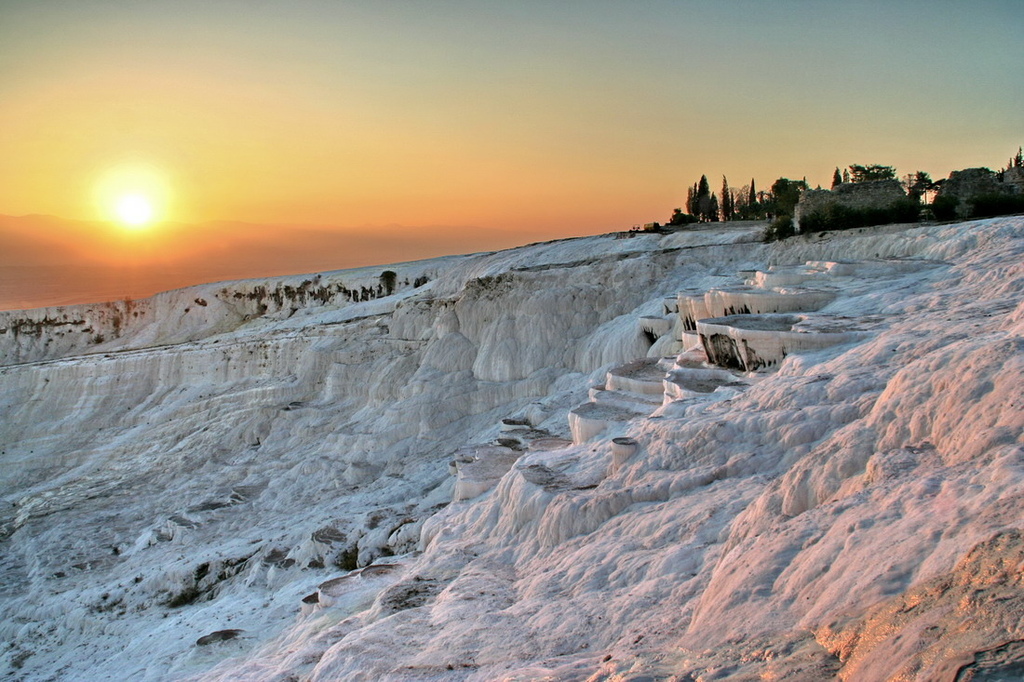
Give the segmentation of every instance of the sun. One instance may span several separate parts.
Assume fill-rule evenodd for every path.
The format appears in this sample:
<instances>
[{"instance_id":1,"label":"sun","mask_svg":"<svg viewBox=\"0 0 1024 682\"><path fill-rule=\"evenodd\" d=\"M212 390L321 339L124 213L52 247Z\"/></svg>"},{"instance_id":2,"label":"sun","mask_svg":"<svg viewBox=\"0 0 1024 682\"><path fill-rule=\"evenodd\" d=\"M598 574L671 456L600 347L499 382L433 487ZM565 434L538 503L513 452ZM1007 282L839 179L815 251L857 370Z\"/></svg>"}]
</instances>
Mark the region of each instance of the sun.
<instances>
[{"instance_id":1,"label":"sun","mask_svg":"<svg viewBox=\"0 0 1024 682\"><path fill-rule=\"evenodd\" d=\"M155 211L152 201L142 194L127 194L118 198L116 206L116 213L120 221L127 226L137 228L145 227L153 221Z\"/></svg>"},{"instance_id":2,"label":"sun","mask_svg":"<svg viewBox=\"0 0 1024 682\"><path fill-rule=\"evenodd\" d=\"M100 219L111 221L129 231L143 231L166 219L169 213L171 196L170 185L166 173L150 164L142 163L128 163L110 167L98 174L94 187L94 201Z\"/></svg>"}]
</instances>

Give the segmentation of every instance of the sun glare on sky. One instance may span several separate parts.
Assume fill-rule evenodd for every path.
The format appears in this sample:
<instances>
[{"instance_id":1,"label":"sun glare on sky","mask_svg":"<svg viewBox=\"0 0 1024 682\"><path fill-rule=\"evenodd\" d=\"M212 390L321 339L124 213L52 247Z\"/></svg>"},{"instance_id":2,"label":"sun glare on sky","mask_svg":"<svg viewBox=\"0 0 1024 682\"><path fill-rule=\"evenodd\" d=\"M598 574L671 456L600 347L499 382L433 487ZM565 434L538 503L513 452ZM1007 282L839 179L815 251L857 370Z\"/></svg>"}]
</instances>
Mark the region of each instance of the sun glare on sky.
<instances>
[{"instance_id":1,"label":"sun glare on sky","mask_svg":"<svg viewBox=\"0 0 1024 682\"><path fill-rule=\"evenodd\" d=\"M154 209L152 203L147 197L137 194L129 194L118 199L116 211L121 222L127 226L141 228L151 223L154 217Z\"/></svg>"},{"instance_id":2,"label":"sun glare on sky","mask_svg":"<svg viewBox=\"0 0 1024 682\"><path fill-rule=\"evenodd\" d=\"M169 185L164 175L157 169L148 165L122 165L110 169L101 175L95 186L95 199L98 210L102 218L113 221L128 229L139 229L147 227L159 220L166 218L170 194Z\"/></svg>"}]
</instances>

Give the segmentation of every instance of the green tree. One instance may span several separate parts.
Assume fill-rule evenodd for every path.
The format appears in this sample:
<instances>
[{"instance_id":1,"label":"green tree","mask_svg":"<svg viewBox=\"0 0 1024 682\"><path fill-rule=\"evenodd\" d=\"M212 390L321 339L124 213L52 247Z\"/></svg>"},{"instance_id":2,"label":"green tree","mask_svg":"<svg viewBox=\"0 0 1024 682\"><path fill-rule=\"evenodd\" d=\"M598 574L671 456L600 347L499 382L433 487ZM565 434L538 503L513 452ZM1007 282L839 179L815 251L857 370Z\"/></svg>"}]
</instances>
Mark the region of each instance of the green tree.
<instances>
[{"instance_id":1,"label":"green tree","mask_svg":"<svg viewBox=\"0 0 1024 682\"><path fill-rule=\"evenodd\" d=\"M843 172L843 177L842 182L844 183L848 183L851 181L850 176L849 169L844 169Z\"/></svg>"},{"instance_id":2,"label":"green tree","mask_svg":"<svg viewBox=\"0 0 1024 682\"><path fill-rule=\"evenodd\" d=\"M698 188L698 183L695 182L688 190L688 195L686 207L687 213L699 217Z\"/></svg>"},{"instance_id":3,"label":"green tree","mask_svg":"<svg viewBox=\"0 0 1024 682\"><path fill-rule=\"evenodd\" d=\"M854 164L849 166L853 183L859 183L892 179L896 179L896 172L894 167L875 164L869 165L864 165Z\"/></svg>"},{"instance_id":4,"label":"green tree","mask_svg":"<svg viewBox=\"0 0 1024 682\"><path fill-rule=\"evenodd\" d=\"M711 199L712 196L706 175L702 175L698 184L695 198L696 206L696 211L693 213L698 216L700 222L709 222L712 220Z\"/></svg>"},{"instance_id":5,"label":"green tree","mask_svg":"<svg viewBox=\"0 0 1024 682\"><path fill-rule=\"evenodd\" d=\"M748 205L749 187L745 186L734 190L732 197L734 215L739 219L745 219L748 214Z\"/></svg>"},{"instance_id":6,"label":"green tree","mask_svg":"<svg viewBox=\"0 0 1024 682\"><path fill-rule=\"evenodd\" d=\"M808 189L806 180L796 181L785 178L779 178L773 184L771 188L772 199L770 212L780 215L787 215L792 216L796 205L799 200L802 191Z\"/></svg>"},{"instance_id":7,"label":"green tree","mask_svg":"<svg viewBox=\"0 0 1024 682\"><path fill-rule=\"evenodd\" d=\"M737 210L738 216L742 219L756 219L761 217L762 210L758 202L757 193L753 177L749 184L742 189L737 197L738 201L734 204L734 210Z\"/></svg>"},{"instance_id":8,"label":"green tree","mask_svg":"<svg viewBox=\"0 0 1024 682\"><path fill-rule=\"evenodd\" d=\"M732 194L727 181L726 176L723 176L721 195L721 215L723 221L731 221L734 210L734 203L732 198Z\"/></svg>"},{"instance_id":9,"label":"green tree","mask_svg":"<svg viewBox=\"0 0 1024 682\"><path fill-rule=\"evenodd\" d=\"M748 220L765 218L770 212L774 211L774 206L769 193L757 190L755 180L751 178L750 184L732 192L732 215L739 219Z\"/></svg>"},{"instance_id":10,"label":"green tree","mask_svg":"<svg viewBox=\"0 0 1024 682\"><path fill-rule=\"evenodd\" d=\"M916 173L907 175L904 182L909 197L915 201L920 201L921 197L927 192L935 188L935 184L928 173L923 171L917 171Z\"/></svg>"},{"instance_id":11,"label":"green tree","mask_svg":"<svg viewBox=\"0 0 1024 682\"><path fill-rule=\"evenodd\" d=\"M831 188L833 189L843 182L842 177L840 171L838 167L836 167L833 175Z\"/></svg>"}]
</instances>

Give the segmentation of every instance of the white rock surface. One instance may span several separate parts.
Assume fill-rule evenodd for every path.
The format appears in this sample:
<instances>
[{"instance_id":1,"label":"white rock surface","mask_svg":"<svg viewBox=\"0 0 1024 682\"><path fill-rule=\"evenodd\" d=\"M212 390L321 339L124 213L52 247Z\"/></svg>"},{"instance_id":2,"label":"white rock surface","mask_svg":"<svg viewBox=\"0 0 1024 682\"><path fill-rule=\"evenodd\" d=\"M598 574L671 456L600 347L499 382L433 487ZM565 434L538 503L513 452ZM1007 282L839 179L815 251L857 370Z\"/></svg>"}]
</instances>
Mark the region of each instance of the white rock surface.
<instances>
[{"instance_id":1,"label":"white rock surface","mask_svg":"<svg viewBox=\"0 0 1024 682\"><path fill-rule=\"evenodd\" d=\"M1012 678L1021 667L1024 458L1024 217L908 229L870 229L764 245L742 230L566 240L495 253L394 266L400 281L431 272L429 284L361 302L290 298L260 311L252 282L208 285L134 302L130 322L116 305L9 314L0 323L51 320L0 334L0 670L11 680L327 680L952 679L958 672ZM766 271L767 263L849 279L821 315L874 317L869 336L854 343L792 355L723 401L686 396L570 444L567 416L612 367L646 356L648 343L636 320L662 314L668 295L736 284L736 271ZM488 492L456 503L448 463L460 447L494 440L511 414L553 434L535 439ZM829 271L819 264L877 258L920 259L905 266ZM636 453L612 461L615 436L636 440ZM59 322L64 314L93 326L93 340ZM120 310L118 335L93 343ZM357 276L338 272L330 281L358 282ZM370 287L380 268L359 275Z\"/></svg>"},{"instance_id":2,"label":"white rock surface","mask_svg":"<svg viewBox=\"0 0 1024 682\"><path fill-rule=\"evenodd\" d=\"M810 289L797 287L773 289L760 289L749 286L736 286L732 287L712 289L705 294L705 306L708 317L721 317L739 314L756 314L813 311L821 308L833 300L837 293L828 289Z\"/></svg>"}]
</instances>

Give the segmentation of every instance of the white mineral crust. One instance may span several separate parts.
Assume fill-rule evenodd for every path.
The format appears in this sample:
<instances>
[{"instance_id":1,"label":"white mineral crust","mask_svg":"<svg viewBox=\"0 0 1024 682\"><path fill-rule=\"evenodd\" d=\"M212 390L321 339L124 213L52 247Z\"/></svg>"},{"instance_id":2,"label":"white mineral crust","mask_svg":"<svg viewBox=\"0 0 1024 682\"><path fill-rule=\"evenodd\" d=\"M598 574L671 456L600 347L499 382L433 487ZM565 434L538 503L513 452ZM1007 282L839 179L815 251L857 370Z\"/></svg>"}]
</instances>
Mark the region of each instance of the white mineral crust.
<instances>
[{"instance_id":1,"label":"white mineral crust","mask_svg":"<svg viewBox=\"0 0 1024 682\"><path fill-rule=\"evenodd\" d=\"M398 274L397 293L355 303L330 292L375 286L381 267L303 277L202 285L139 301L0 313L0 677L13 680L712 680L952 680L959 673L1013 680L1022 671L1024 527L1024 217L949 225L867 229L762 245L754 227L564 240L493 253L386 266ZM676 292L680 315L709 312L699 292L741 285L740 271L761 287L834 286L835 297L815 317L866 320L865 334L819 350L788 352L775 366L755 373L711 371L691 351L662 377L619 371L619 395L587 394L615 369L647 356L653 333L681 336L679 327L637 321L662 317ZM612 403L668 380L670 394L632 412Z\"/></svg>"}]
</instances>

